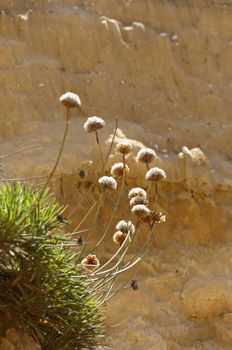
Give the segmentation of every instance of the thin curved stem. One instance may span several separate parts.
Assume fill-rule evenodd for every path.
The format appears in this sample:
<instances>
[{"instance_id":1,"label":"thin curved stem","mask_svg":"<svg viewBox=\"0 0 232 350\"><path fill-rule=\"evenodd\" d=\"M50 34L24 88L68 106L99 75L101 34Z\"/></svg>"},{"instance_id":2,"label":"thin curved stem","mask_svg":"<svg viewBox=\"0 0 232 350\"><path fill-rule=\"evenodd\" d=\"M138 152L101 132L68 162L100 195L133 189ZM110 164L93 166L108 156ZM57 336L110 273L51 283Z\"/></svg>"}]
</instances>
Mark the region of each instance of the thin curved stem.
<instances>
[{"instance_id":1,"label":"thin curved stem","mask_svg":"<svg viewBox=\"0 0 232 350\"><path fill-rule=\"evenodd\" d=\"M114 139L115 139L118 127L118 120L116 117L115 122L115 127L113 135L109 149L105 160L103 165L102 172L104 171L106 165L113 147Z\"/></svg>"},{"instance_id":2,"label":"thin curved stem","mask_svg":"<svg viewBox=\"0 0 232 350\"><path fill-rule=\"evenodd\" d=\"M40 200L42 197L58 165L62 154L66 138L70 122L69 108L67 108L66 121L66 125L63 137L61 144L56 161L51 172L50 173L48 178L39 195L31 206L28 211L24 216L19 222L18 225L22 224L24 221L30 214L37 204L39 204Z\"/></svg>"},{"instance_id":3,"label":"thin curved stem","mask_svg":"<svg viewBox=\"0 0 232 350\"><path fill-rule=\"evenodd\" d=\"M96 225L97 219L99 215L100 210L102 202L104 199L104 193L101 193L100 197L97 203L98 203L98 204L94 218L93 223L89 231L89 233L86 240L86 244L83 247L80 253L79 254L79 260L82 257L88 243L93 232L93 230Z\"/></svg>"},{"instance_id":4,"label":"thin curved stem","mask_svg":"<svg viewBox=\"0 0 232 350\"><path fill-rule=\"evenodd\" d=\"M126 243L130 237L130 234L128 234L126 238L123 242L122 244L113 256L102 266L97 270L97 275L101 274L99 272L105 268L103 267L105 267L110 264L123 249ZM107 271L103 271L104 274Z\"/></svg>"},{"instance_id":5,"label":"thin curved stem","mask_svg":"<svg viewBox=\"0 0 232 350\"><path fill-rule=\"evenodd\" d=\"M76 233L76 232L86 219L89 215L91 212L95 207L98 203L100 199L100 197L89 209L84 216L81 221L74 229L72 233L72 234Z\"/></svg>"},{"instance_id":6,"label":"thin curved stem","mask_svg":"<svg viewBox=\"0 0 232 350\"><path fill-rule=\"evenodd\" d=\"M119 207L123 192L124 185L125 173L123 175L122 182L119 195L118 200L115 207L112 215L104 232L102 236L98 242L96 243L95 248L96 249L102 242L106 236L108 232L115 217L117 211Z\"/></svg>"},{"instance_id":7,"label":"thin curved stem","mask_svg":"<svg viewBox=\"0 0 232 350\"><path fill-rule=\"evenodd\" d=\"M3 160L15 155L16 154L32 149L37 148L43 147L40 145L31 145L33 146L29 146L25 147L13 152L3 156L0 156L0 160Z\"/></svg>"},{"instance_id":8,"label":"thin curved stem","mask_svg":"<svg viewBox=\"0 0 232 350\"><path fill-rule=\"evenodd\" d=\"M67 218L70 218L75 211L82 205L83 201L87 198L91 191L97 183L98 181L98 177L94 182L89 188L87 192L84 194L82 199L71 211L67 216ZM107 155L102 168L101 171L102 174L104 170L110 155L113 145L114 139L115 139L118 126L118 121L116 118L115 124L115 128L111 142Z\"/></svg>"},{"instance_id":9,"label":"thin curved stem","mask_svg":"<svg viewBox=\"0 0 232 350\"><path fill-rule=\"evenodd\" d=\"M136 256L131 260L120 270L119 271L120 264L119 267L118 266L117 271L112 274L108 281L102 285L101 284L99 289L100 289L112 279L113 279L112 285L113 284L114 284L116 277L120 274L130 269L134 266L137 265L138 268L138 263L141 263L143 259L143 258L147 253L147 251L144 251L142 255L136 258ZM102 301L101 305L103 304L117 294L128 282L127 280L126 284L125 284L119 288L115 292L110 295L112 296L107 297ZM151 230L149 239L146 242L146 244L144 244L144 248L151 240L152 236L153 233L152 230ZM109 292L107 296L110 294ZM111 289L112 291L112 288Z\"/></svg>"},{"instance_id":10,"label":"thin curved stem","mask_svg":"<svg viewBox=\"0 0 232 350\"><path fill-rule=\"evenodd\" d=\"M158 181L155 181L155 213L157 209L158 197Z\"/></svg>"},{"instance_id":11,"label":"thin curved stem","mask_svg":"<svg viewBox=\"0 0 232 350\"><path fill-rule=\"evenodd\" d=\"M97 129L95 132L97 144L98 144L100 154L102 169L104 165L104 161L102 149L100 143L98 134Z\"/></svg>"},{"instance_id":12,"label":"thin curved stem","mask_svg":"<svg viewBox=\"0 0 232 350\"><path fill-rule=\"evenodd\" d=\"M115 268L121 264L126 254L132 245L133 242L135 237L135 233L133 237L132 238L132 239L128 245L125 249L123 253L120 257L118 261L117 261L115 265L107 270L104 270L100 272L98 270L95 274L96 276L103 275L107 274L114 270ZM108 262L103 266L104 267L108 265ZM118 250L117 252L116 256L118 254ZM113 259L109 260L112 261L112 260Z\"/></svg>"},{"instance_id":13,"label":"thin curved stem","mask_svg":"<svg viewBox=\"0 0 232 350\"><path fill-rule=\"evenodd\" d=\"M67 108L66 121L66 125L65 130L61 144L59 152L55 163L51 172L50 173L48 178L43 188L42 189L39 197L38 200L39 201L43 194L52 177L56 170L60 160L64 147L65 142L67 135L70 122L70 110L71 109Z\"/></svg>"}]
</instances>

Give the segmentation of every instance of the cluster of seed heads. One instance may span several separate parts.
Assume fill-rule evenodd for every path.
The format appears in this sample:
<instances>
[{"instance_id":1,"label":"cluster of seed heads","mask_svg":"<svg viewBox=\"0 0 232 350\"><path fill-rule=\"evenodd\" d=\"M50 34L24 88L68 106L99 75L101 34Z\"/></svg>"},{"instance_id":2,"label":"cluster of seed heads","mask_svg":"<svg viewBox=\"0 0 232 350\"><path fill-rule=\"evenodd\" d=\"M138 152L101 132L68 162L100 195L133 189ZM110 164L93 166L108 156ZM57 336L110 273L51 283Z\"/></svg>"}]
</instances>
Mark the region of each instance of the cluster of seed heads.
<instances>
[{"instance_id":1,"label":"cluster of seed heads","mask_svg":"<svg viewBox=\"0 0 232 350\"><path fill-rule=\"evenodd\" d=\"M140 222L148 223L150 226L154 223L159 223L164 222L166 218L164 214L148 208L149 204L147 197L147 193L143 188L137 187L131 189L128 194L129 202L132 213L136 215L140 220ZM122 162L119 162L112 165L111 170L111 176L103 176L98 179L98 184L102 190L116 190L117 186L116 178L120 178L128 174L129 168L126 162L126 155L132 151L132 144L126 140L122 140L116 144L116 149L123 157ZM149 164L153 162L157 157L155 151L150 148L143 148L137 153L136 160L138 162L146 164L148 170L145 177L147 181L155 182L157 191L157 182L166 179L166 175L163 169L156 167L149 169ZM116 231L113 236L113 240L117 245L121 246L127 237L134 234L136 229L131 221L121 220L116 226ZM88 118L84 125L84 130L89 133L95 132L96 134L97 142L99 143L97 132L105 126L105 122L102 118L95 116ZM78 95L71 92L67 92L60 97L60 102L68 109L82 106L81 105L81 101ZM88 254L81 262L81 266L89 272L93 272L101 265L96 255L92 254ZM103 153L102 155L102 162L103 160Z\"/></svg>"},{"instance_id":2,"label":"cluster of seed heads","mask_svg":"<svg viewBox=\"0 0 232 350\"><path fill-rule=\"evenodd\" d=\"M154 223L162 223L166 221L166 215L160 212L157 212L153 210L150 210L148 215L143 217L140 219L142 223L146 223L150 225L152 225Z\"/></svg>"},{"instance_id":3,"label":"cluster of seed heads","mask_svg":"<svg viewBox=\"0 0 232 350\"><path fill-rule=\"evenodd\" d=\"M165 215L152 210L148 208L149 203L147 198L147 194L145 190L139 187L133 188L129 191L128 196L129 200L129 204L132 208L132 213L139 217L141 222L145 222L151 225L153 223L160 223L165 221ZM156 182L156 190L157 188L157 183L162 180L166 180L166 175L164 170L157 167L155 167L148 170L145 176L146 180ZM144 163L148 166L156 157L155 151L149 148L142 148L138 153L136 159L139 162Z\"/></svg>"},{"instance_id":4,"label":"cluster of seed heads","mask_svg":"<svg viewBox=\"0 0 232 350\"><path fill-rule=\"evenodd\" d=\"M135 227L132 223L131 221L122 220L118 222L118 223L116 226L116 230L117 230L113 236L113 241L117 244L121 246L124 241L129 234L131 235L135 233Z\"/></svg>"}]
</instances>

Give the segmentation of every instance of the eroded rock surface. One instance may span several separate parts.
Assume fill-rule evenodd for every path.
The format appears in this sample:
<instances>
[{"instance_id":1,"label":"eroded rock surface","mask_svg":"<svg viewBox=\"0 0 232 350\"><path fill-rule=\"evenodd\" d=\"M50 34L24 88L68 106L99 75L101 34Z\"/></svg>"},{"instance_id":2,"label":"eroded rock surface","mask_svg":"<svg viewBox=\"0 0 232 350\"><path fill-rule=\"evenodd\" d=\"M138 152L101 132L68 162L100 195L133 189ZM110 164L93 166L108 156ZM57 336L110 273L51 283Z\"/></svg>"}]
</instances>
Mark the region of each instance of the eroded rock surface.
<instances>
[{"instance_id":1,"label":"eroded rock surface","mask_svg":"<svg viewBox=\"0 0 232 350\"><path fill-rule=\"evenodd\" d=\"M144 145L155 149L159 157L153 165L165 168L168 181L160 186L159 206L168 216L168 221L157 229L151 251L138 271L139 291L125 290L108 305L108 332L112 349L141 350L146 348L152 350L231 350L232 304L230 293L232 280L231 201L232 197L231 184L231 101L232 5L230 1L209 1L99 0L45 0L2 0L0 18L0 67L1 77L0 116L1 156L32 146L36 146L2 160L6 177L44 176L48 174L54 163L65 124L65 109L59 105L59 96L67 90L78 92L84 105L80 112L74 111L65 150L52 187L61 201L74 207L94 179L99 168L99 153L93 135L84 133L83 124L87 116L100 115L106 119L107 127L99 133L104 153L109 145L116 116L119 120L119 129L116 136L116 141L126 137L132 141L135 153ZM128 159L129 167L128 186L145 186L144 174L146 169L137 164L132 154ZM108 199L98 227L106 222L114 202ZM109 236L101 253L107 255L112 254L112 240ZM13 349L9 339L5 337L0 340L0 350ZM108 166L120 159L114 150ZM85 211L85 205L72 217L74 221ZM130 211L126 203L122 210L124 216ZM43 177L36 182L45 182Z\"/></svg>"}]
</instances>

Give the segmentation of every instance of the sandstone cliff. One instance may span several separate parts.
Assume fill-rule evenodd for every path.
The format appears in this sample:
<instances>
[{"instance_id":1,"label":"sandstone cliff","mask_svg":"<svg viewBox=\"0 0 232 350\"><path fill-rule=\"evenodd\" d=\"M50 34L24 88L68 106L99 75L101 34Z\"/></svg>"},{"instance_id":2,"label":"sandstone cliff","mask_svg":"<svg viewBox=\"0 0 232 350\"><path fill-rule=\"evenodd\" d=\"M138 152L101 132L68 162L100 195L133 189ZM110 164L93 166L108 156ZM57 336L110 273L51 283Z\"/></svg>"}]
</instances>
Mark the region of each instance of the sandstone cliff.
<instances>
[{"instance_id":1,"label":"sandstone cliff","mask_svg":"<svg viewBox=\"0 0 232 350\"><path fill-rule=\"evenodd\" d=\"M138 291L126 290L109 305L109 332L112 349L187 350L230 350L232 345L232 301L231 286L232 282L231 227L231 147L232 126L231 119L232 70L231 66L232 44L232 3L228 0L175 0L171 1L151 0L2 0L0 6L0 65L1 77L0 118L1 156L25 147L39 146L2 160L6 177L22 176L40 176L48 173L53 164L64 127L64 111L57 100L63 92L70 90L79 93L83 103L82 112L73 114L72 126L58 172L61 176L54 184L54 189L61 200L74 205L87 182L94 180L95 168L89 160L97 160L97 150L90 135L85 135L82 129L85 118L91 115L100 115L106 119L107 125L101 136L107 146L115 118L119 119L120 129L116 137L134 140L135 151L143 145L156 149L160 158L159 163L167 170L168 180L161 190L160 202L168 217L167 224L159 226L151 252L138 272L140 287ZM137 179L141 171L131 156L129 185L144 184ZM79 174L80 170L86 170L84 180ZM60 192L60 178L63 183ZM117 159L116 155L110 161Z\"/></svg>"}]
</instances>

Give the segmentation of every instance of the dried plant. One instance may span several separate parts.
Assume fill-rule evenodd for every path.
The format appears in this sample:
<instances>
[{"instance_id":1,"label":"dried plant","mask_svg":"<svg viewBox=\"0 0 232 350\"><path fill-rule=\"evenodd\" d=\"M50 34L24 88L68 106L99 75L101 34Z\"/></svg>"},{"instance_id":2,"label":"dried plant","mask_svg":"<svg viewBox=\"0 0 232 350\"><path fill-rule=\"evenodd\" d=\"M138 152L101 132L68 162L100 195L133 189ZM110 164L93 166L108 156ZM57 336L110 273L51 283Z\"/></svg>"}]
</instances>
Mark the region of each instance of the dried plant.
<instances>
[{"instance_id":1,"label":"dried plant","mask_svg":"<svg viewBox=\"0 0 232 350\"><path fill-rule=\"evenodd\" d=\"M119 275L141 263L151 244L154 225L165 221L165 215L157 210L158 193L157 182L166 177L163 170L156 168L149 169L149 164L157 157L153 149L145 148L138 152L136 160L146 165L148 172L144 175L150 185L155 184L155 207L149 207L148 195L145 189L138 187L132 188L128 194L129 200L124 203L134 215L135 222L128 217L116 223L115 220L123 205L124 194L127 189L126 177L129 171L127 156L132 150L132 144L126 140L117 143L116 149L121 155L122 161L114 164L110 170L112 177L105 169L112 150L117 128L117 122L109 149L104 158L97 131L105 126L105 120L95 116L88 118L84 126L85 131L95 133L101 159L102 166L98 177L89 190L98 189L98 195L95 202L88 208L80 221L73 231L65 234L63 225L69 225L69 220L64 219L63 214L64 208L57 204L49 193L49 183L54 176L63 151L69 125L71 121L70 114L71 108L81 108L80 98L76 94L69 92L61 96L60 101L67 109L65 131L55 164L47 179L40 190L18 182L0 186L0 238L1 242L0 255L0 311L3 316L12 322L15 327L33 337L41 346L41 350L84 349L93 349L95 345L104 343L104 313L102 307L123 288L130 286L134 291L138 289L138 282L130 276L123 284L117 283ZM98 221L107 198L114 196L114 207L111 215L104 227L99 228ZM116 250L107 261L99 248L109 235ZM136 249L136 241L142 226L147 232L143 233L143 243ZM93 223L87 229L83 225L91 218ZM100 232L97 237L92 234L96 231ZM86 191L85 198L91 192Z\"/></svg>"},{"instance_id":2,"label":"dried plant","mask_svg":"<svg viewBox=\"0 0 232 350\"><path fill-rule=\"evenodd\" d=\"M154 150L150 148L142 148L138 153L136 157L136 160L139 162L146 164L148 171L149 169L149 164L156 158L156 154Z\"/></svg>"}]
</instances>

